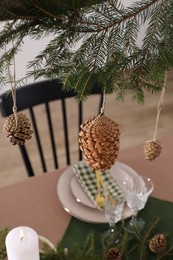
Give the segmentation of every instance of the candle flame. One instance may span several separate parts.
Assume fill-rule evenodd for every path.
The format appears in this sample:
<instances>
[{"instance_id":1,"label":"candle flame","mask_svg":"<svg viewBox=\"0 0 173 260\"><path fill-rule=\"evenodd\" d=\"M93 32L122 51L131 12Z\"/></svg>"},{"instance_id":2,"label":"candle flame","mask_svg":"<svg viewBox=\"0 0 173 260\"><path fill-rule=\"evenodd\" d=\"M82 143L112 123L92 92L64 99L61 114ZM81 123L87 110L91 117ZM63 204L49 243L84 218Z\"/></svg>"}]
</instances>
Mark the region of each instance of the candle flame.
<instances>
[{"instance_id":1,"label":"candle flame","mask_svg":"<svg viewBox=\"0 0 173 260\"><path fill-rule=\"evenodd\" d=\"M24 237L23 229L21 227L20 232L20 240L22 241Z\"/></svg>"}]
</instances>

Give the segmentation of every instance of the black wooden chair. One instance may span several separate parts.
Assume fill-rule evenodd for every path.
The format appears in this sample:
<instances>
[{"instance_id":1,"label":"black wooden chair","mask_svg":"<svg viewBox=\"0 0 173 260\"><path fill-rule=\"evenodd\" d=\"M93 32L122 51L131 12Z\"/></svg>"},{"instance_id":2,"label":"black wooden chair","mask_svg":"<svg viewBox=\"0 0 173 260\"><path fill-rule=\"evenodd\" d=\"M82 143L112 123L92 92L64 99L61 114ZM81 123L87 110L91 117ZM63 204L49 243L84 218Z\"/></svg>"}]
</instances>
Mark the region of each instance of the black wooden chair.
<instances>
[{"instance_id":1,"label":"black wooden chair","mask_svg":"<svg viewBox=\"0 0 173 260\"><path fill-rule=\"evenodd\" d=\"M49 155L49 160L53 158L53 168L55 169L60 167L58 154L59 148L56 139L58 135L58 132L55 133L55 128L54 126L59 124L58 118L61 117L62 119L61 130L61 134L64 133L64 138L60 137L60 140L64 139L63 145L61 144L60 150L64 144L64 149L65 165L71 165L71 156L74 151L70 152L70 132L71 128L68 124L69 118L67 108L68 99L73 99L73 101L77 107L75 118L78 118L78 123L70 116L73 125L77 123L77 129L76 138L74 141L76 144L78 156L78 160L82 160L82 154L79 148L77 139L79 128L84 119L83 115L84 113L85 102L78 103L75 99L75 93L72 91L68 91L63 90L63 86L57 78L52 80L46 80L26 85L17 89L16 94L16 103L18 112L24 110L29 111L28 116L30 117L33 130L34 131L32 139L24 145L18 145L29 177L34 176L36 173L33 168L33 160L37 160L36 159L34 154L34 158L31 158L33 146L29 154L28 149L30 141L35 142L38 148L39 158L41 167L43 168L39 171L46 172L48 171L47 160L45 155L48 150L48 143L44 147L42 141L46 138L50 140L50 144L52 155ZM13 113L12 112L13 103L11 94L8 96L6 92L0 95L0 108L2 116L6 117ZM103 98L102 91L100 87L95 86L91 94L95 94L94 98L94 103L97 102L97 111L93 111L93 116L99 114ZM40 136L41 134L39 130L39 124L43 124L44 122L38 123L38 118L36 114L39 106L41 106L41 112L47 117L46 122L48 125L48 134L44 133ZM54 102L54 120L52 118L51 104ZM68 108L73 115L73 107L70 102ZM59 104L55 102L59 102ZM87 106L85 109L87 110Z\"/></svg>"}]
</instances>

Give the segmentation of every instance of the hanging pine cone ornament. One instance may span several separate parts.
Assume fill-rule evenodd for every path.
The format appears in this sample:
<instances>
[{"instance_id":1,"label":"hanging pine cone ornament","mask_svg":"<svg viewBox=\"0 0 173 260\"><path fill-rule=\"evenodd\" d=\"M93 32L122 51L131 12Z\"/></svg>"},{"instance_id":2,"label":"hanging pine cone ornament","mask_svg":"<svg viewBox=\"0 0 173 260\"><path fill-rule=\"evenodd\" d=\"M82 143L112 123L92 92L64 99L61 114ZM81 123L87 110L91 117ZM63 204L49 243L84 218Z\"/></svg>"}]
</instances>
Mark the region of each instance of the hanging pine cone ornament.
<instances>
[{"instance_id":1,"label":"hanging pine cone ornament","mask_svg":"<svg viewBox=\"0 0 173 260\"><path fill-rule=\"evenodd\" d=\"M153 161L155 159L161 154L162 148L159 142L154 140L149 140L148 142L147 140L144 146L144 152L145 158L146 160Z\"/></svg>"},{"instance_id":2,"label":"hanging pine cone ornament","mask_svg":"<svg viewBox=\"0 0 173 260\"><path fill-rule=\"evenodd\" d=\"M121 256L120 251L118 248L114 247L109 249L108 250L105 254L103 258L103 260L121 260Z\"/></svg>"},{"instance_id":3,"label":"hanging pine cone ornament","mask_svg":"<svg viewBox=\"0 0 173 260\"><path fill-rule=\"evenodd\" d=\"M5 133L10 142L14 145L19 144L17 145L22 145L26 142L24 141L31 139L33 131L31 129L31 125L28 118L24 114L20 113L21 114L17 114L17 128L16 125L16 118L14 114L13 114L8 117L7 118L3 126L3 130Z\"/></svg>"},{"instance_id":4,"label":"hanging pine cone ornament","mask_svg":"<svg viewBox=\"0 0 173 260\"><path fill-rule=\"evenodd\" d=\"M164 234L158 234L154 236L149 242L149 247L151 251L152 252L156 254L163 252L166 248L166 239Z\"/></svg>"},{"instance_id":5,"label":"hanging pine cone ornament","mask_svg":"<svg viewBox=\"0 0 173 260\"><path fill-rule=\"evenodd\" d=\"M88 120L81 125L81 129L79 134L79 138L80 148L82 151L84 156L88 163L94 170L98 170L102 172L106 170L111 168L118 156L119 151L120 135L119 125L112 120L105 116L101 115L96 118L94 117Z\"/></svg>"}]
</instances>

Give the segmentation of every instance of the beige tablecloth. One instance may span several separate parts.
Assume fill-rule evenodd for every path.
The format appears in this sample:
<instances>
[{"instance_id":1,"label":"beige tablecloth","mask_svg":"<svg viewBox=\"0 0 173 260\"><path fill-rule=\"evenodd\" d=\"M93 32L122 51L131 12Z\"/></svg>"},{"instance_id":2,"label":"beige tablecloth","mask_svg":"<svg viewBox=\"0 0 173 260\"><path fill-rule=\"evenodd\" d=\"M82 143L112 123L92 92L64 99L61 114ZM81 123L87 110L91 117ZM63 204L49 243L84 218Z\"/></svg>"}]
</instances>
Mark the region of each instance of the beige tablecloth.
<instances>
[{"instance_id":1,"label":"beige tablecloth","mask_svg":"<svg viewBox=\"0 0 173 260\"><path fill-rule=\"evenodd\" d=\"M7 227L14 228L12 227L24 225L29 226L36 230L37 233L44 236L50 240L55 244L61 239L69 223L71 217L61 206L57 196L56 190L58 179L63 170L62 169L51 173L44 174L40 176L33 177L17 183L0 188L0 228ZM172 150L173 136L169 136L161 140L163 151L159 158L152 162L145 161L143 153L143 145L131 148L120 152L119 161L123 162L130 166L140 174L148 176L153 180L155 186L153 196L163 199L173 201L173 165Z\"/></svg>"},{"instance_id":2,"label":"beige tablecloth","mask_svg":"<svg viewBox=\"0 0 173 260\"><path fill-rule=\"evenodd\" d=\"M151 162L145 160L144 158L143 149L143 145L140 145L120 152L119 160L125 163L134 169L141 175L145 175L151 178L154 184L154 190L152 194L152 196L163 199L168 200L173 202L173 135L171 135L160 140L163 149L162 152L158 158Z\"/></svg>"},{"instance_id":3,"label":"beige tablecloth","mask_svg":"<svg viewBox=\"0 0 173 260\"><path fill-rule=\"evenodd\" d=\"M62 170L60 170L53 172L44 174L40 176L33 177L23 181L7 186L0 188L0 228L7 227L11 228L17 226L29 226L33 228L38 234L44 236L55 244L61 239L67 227L71 217L61 206L57 196L56 190L57 182Z\"/></svg>"}]
</instances>

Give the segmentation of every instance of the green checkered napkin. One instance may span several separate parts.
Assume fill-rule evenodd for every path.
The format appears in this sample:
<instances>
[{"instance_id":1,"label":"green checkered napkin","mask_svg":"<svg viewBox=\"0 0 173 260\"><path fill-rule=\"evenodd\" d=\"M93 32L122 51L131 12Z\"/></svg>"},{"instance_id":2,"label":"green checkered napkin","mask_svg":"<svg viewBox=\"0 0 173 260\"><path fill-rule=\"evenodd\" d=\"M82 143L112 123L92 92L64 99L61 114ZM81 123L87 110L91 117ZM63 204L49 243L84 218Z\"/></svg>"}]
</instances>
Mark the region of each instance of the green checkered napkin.
<instances>
[{"instance_id":1,"label":"green checkered napkin","mask_svg":"<svg viewBox=\"0 0 173 260\"><path fill-rule=\"evenodd\" d=\"M96 196L98 192L97 186L96 175L94 171L86 162L82 161L77 164L74 165L74 169L75 175L77 179L81 185L85 192L94 204L98 209L102 210L103 209L99 207L95 201ZM114 197L118 200L119 200L124 197L124 195L120 188L113 177L111 175L109 171L106 171L100 174L104 183L107 183L108 189L108 191L112 197ZM103 194L103 189L101 189L101 194Z\"/></svg>"}]
</instances>

